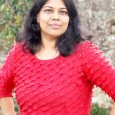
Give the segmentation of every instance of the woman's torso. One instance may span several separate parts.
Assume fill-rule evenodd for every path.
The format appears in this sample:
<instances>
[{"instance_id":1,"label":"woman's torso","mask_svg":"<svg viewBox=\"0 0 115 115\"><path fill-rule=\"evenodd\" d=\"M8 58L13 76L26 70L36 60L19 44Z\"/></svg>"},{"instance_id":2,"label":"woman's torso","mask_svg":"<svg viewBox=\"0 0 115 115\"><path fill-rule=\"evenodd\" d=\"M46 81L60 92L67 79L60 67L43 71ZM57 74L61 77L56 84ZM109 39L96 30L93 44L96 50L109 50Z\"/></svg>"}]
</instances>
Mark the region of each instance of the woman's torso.
<instances>
[{"instance_id":1,"label":"woman's torso","mask_svg":"<svg viewBox=\"0 0 115 115\"><path fill-rule=\"evenodd\" d=\"M15 63L15 72L14 70L15 76L14 80L15 86L15 90L16 96L20 109L20 111L19 115L89 115L90 113L90 106L91 102L92 90L93 85L91 83L86 77L82 69L80 58L80 54L79 51L74 52L73 54L67 57L60 56L60 55L53 59L49 60L41 60L37 58L33 55L28 52L29 53L24 53L20 47L18 50L18 55L16 56Z\"/></svg>"}]
</instances>

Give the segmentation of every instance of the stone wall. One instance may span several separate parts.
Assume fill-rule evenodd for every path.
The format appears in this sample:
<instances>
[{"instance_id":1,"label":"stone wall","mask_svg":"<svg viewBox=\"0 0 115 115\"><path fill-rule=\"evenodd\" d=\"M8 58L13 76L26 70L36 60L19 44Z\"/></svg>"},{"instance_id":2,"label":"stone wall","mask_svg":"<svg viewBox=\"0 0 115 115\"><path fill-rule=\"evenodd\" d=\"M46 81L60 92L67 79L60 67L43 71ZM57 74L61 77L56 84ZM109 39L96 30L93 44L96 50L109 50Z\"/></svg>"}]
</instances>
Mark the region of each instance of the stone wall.
<instances>
[{"instance_id":1,"label":"stone wall","mask_svg":"<svg viewBox=\"0 0 115 115\"><path fill-rule=\"evenodd\" d=\"M87 33L93 34L95 36L99 35L99 37L105 36L110 34L111 33L111 29L112 27L111 23L115 25L115 1L113 0L74 0L75 3L81 18L82 25L82 29ZM110 21L114 20L114 23Z\"/></svg>"},{"instance_id":2,"label":"stone wall","mask_svg":"<svg viewBox=\"0 0 115 115\"><path fill-rule=\"evenodd\" d=\"M105 55L114 66L115 64L115 0L74 0L75 4L80 16L81 24L81 28L83 32L87 35L90 35L91 40L97 44L104 53ZM94 91L94 93L93 102L97 102L102 105L106 105L104 106L109 107L111 104L111 98L110 98L106 95L99 89L95 88Z\"/></svg>"},{"instance_id":3,"label":"stone wall","mask_svg":"<svg viewBox=\"0 0 115 115\"><path fill-rule=\"evenodd\" d=\"M115 66L115 0L74 0L75 3L79 13L81 21L81 27L82 31L89 35L91 35L93 41L99 45L99 46L105 53L105 55L111 59L112 59L112 62Z\"/></svg>"}]
</instances>

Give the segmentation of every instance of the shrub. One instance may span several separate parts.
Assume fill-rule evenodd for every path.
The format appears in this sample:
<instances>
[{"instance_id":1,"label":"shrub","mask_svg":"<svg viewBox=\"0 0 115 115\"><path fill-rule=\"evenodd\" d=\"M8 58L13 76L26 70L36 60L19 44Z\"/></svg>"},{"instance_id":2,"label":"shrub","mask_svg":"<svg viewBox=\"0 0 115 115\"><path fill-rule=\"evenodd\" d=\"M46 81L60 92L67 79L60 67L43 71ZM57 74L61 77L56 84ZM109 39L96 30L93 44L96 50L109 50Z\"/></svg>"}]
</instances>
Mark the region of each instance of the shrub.
<instances>
[{"instance_id":1,"label":"shrub","mask_svg":"<svg viewBox=\"0 0 115 115\"><path fill-rule=\"evenodd\" d=\"M10 47L15 40L16 36L16 35L22 24L25 16L27 13L30 6L32 2L32 0L0 0L0 50L3 49L7 50L9 49L9 45Z\"/></svg>"},{"instance_id":2,"label":"shrub","mask_svg":"<svg viewBox=\"0 0 115 115\"><path fill-rule=\"evenodd\" d=\"M91 111L91 115L109 115L109 112L111 112L107 109L101 107L100 108L98 104L94 104Z\"/></svg>"}]
</instances>

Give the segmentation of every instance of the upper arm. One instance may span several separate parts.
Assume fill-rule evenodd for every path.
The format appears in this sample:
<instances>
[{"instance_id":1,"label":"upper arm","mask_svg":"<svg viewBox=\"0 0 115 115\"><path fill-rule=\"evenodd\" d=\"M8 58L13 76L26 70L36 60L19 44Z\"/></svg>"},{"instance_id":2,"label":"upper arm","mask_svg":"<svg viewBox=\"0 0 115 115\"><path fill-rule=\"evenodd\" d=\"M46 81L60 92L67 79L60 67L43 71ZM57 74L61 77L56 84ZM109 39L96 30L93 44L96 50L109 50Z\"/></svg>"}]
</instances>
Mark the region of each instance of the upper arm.
<instances>
[{"instance_id":1,"label":"upper arm","mask_svg":"<svg viewBox=\"0 0 115 115\"><path fill-rule=\"evenodd\" d=\"M83 43L81 52L82 58L82 64L83 70L87 77L90 81L97 86L98 86L102 89L110 96L115 100L115 87L114 89L115 83L115 69L109 62L105 57L103 54L103 52L99 50L99 48L94 44L92 42L86 41L87 42Z\"/></svg>"},{"instance_id":2,"label":"upper arm","mask_svg":"<svg viewBox=\"0 0 115 115\"><path fill-rule=\"evenodd\" d=\"M9 52L7 56L3 66L0 70L0 98L3 97L11 97L12 95L12 89L14 88L14 84L13 80L14 76L13 74L14 66L14 49L16 48L12 48Z\"/></svg>"}]
</instances>

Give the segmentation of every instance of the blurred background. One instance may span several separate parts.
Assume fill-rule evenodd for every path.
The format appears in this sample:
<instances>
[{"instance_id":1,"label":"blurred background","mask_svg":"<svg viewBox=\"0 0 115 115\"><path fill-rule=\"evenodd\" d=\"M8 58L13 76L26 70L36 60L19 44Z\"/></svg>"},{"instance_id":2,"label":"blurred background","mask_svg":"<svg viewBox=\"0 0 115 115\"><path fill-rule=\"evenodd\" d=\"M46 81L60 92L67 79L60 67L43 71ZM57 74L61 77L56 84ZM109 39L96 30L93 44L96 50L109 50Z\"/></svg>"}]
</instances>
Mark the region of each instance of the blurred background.
<instances>
[{"instance_id":1,"label":"blurred background","mask_svg":"<svg viewBox=\"0 0 115 115\"><path fill-rule=\"evenodd\" d=\"M96 44L97 44L104 53L105 55L114 66L115 66L115 0L74 0L75 4L80 16L81 24L82 35L87 39L93 40L92 41ZM16 35L22 26L24 22L25 16L28 12L28 10L30 7L33 1L34 0L0 0L0 68L1 68L4 62L6 56L8 52L12 46L15 42ZM92 100L92 108L91 115L109 115L109 112L113 103L112 99L109 97L102 91L98 88L94 87L94 92ZM14 97L15 109L18 113L19 109L18 104L16 104L15 95L14 93ZM2 113L0 113L0 115L2 115Z\"/></svg>"}]
</instances>

